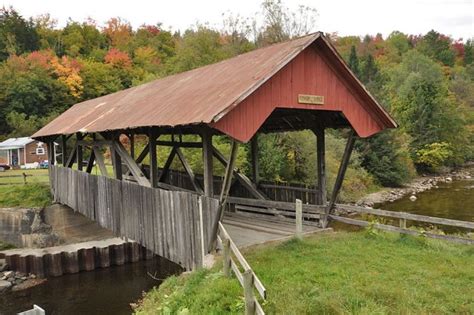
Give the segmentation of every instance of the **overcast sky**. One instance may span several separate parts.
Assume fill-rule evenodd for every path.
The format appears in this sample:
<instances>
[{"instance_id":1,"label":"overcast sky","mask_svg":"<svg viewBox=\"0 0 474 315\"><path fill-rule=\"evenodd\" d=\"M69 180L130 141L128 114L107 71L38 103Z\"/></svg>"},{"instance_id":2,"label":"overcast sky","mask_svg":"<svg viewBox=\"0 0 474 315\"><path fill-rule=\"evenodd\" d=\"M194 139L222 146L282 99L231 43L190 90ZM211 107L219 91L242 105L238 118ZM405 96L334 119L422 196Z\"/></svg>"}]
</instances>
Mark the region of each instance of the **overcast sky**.
<instances>
[{"instance_id":1,"label":"overcast sky","mask_svg":"<svg viewBox=\"0 0 474 315\"><path fill-rule=\"evenodd\" d=\"M359 0L355 1L347 0L283 0L284 4L291 8L296 8L300 4L308 5L317 9L319 13L317 29L326 32L336 32L340 35L360 35L381 33L385 36L394 30L398 30L410 34L421 34L433 29L451 36L456 39L461 38L467 39L473 37L474 0ZM102 24L111 17L119 16L126 19L135 27L145 24L163 23L167 28L183 30L198 22L208 22L214 26L221 26L222 13L229 11L245 16L254 16L260 9L261 0L197 0L193 1L175 0L160 1L144 0L73 0L0 0L0 4L4 6L13 6L25 17L48 13L59 21L59 26L64 26L69 18L78 21L82 21L89 16Z\"/></svg>"}]
</instances>

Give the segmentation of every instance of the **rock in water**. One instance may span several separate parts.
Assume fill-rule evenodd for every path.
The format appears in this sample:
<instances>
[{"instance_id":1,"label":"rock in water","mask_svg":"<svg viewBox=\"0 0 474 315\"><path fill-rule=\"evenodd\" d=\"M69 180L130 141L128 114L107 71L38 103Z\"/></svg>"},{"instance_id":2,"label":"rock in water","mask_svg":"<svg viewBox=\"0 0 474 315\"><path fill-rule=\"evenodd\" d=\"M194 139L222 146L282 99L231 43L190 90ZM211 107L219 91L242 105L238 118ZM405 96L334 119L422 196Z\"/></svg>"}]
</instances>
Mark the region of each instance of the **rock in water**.
<instances>
[{"instance_id":1,"label":"rock in water","mask_svg":"<svg viewBox=\"0 0 474 315\"><path fill-rule=\"evenodd\" d=\"M452 178L450 177L448 177L444 180L449 183L450 182L452 182Z\"/></svg>"},{"instance_id":2,"label":"rock in water","mask_svg":"<svg viewBox=\"0 0 474 315\"><path fill-rule=\"evenodd\" d=\"M413 195L409 197L410 201L414 202L415 200L416 202L417 198L415 195Z\"/></svg>"},{"instance_id":3,"label":"rock in water","mask_svg":"<svg viewBox=\"0 0 474 315\"><path fill-rule=\"evenodd\" d=\"M9 281L1 280L0 281L0 292L2 292L10 288L12 285Z\"/></svg>"}]
</instances>

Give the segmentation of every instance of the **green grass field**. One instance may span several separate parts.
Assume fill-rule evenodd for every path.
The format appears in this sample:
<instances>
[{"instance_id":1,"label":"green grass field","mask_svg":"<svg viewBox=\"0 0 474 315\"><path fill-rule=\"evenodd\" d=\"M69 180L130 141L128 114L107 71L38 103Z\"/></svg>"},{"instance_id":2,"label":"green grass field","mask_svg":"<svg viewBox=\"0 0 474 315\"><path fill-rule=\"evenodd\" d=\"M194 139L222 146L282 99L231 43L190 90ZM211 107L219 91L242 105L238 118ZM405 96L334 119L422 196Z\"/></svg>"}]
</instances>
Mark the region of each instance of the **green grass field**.
<instances>
[{"instance_id":1,"label":"green grass field","mask_svg":"<svg viewBox=\"0 0 474 315\"><path fill-rule=\"evenodd\" d=\"M24 183L23 173L27 174L27 183L49 183L48 170L46 169L22 169L18 170L8 170L0 173L0 185L20 184Z\"/></svg>"},{"instance_id":2,"label":"green grass field","mask_svg":"<svg viewBox=\"0 0 474 315\"><path fill-rule=\"evenodd\" d=\"M474 314L474 251L473 247L452 244L428 239L362 231L358 232L340 232L310 237L302 241L293 240L277 245L260 246L243 252L250 264L267 289L269 297L262 307L269 314ZM167 279L161 286L148 292L136 310L136 314L228 314L241 314L243 310L243 291L235 278L227 279L222 276L221 266L208 270L203 270Z\"/></svg>"},{"instance_id":3,"label":"green grass field","mask_svg":"<svg viewBox=\"0 0 474 315\"><path fill-rule=\"evenodd\" d=\"M45 206L51 202L51 198L49 190L49 184L48 169L33 169L31 170L8 170L0 173L0 207L41 207ZM27 174L26 183L25 185L24 182L23 173Z\"/></svg>"}]
</instances>

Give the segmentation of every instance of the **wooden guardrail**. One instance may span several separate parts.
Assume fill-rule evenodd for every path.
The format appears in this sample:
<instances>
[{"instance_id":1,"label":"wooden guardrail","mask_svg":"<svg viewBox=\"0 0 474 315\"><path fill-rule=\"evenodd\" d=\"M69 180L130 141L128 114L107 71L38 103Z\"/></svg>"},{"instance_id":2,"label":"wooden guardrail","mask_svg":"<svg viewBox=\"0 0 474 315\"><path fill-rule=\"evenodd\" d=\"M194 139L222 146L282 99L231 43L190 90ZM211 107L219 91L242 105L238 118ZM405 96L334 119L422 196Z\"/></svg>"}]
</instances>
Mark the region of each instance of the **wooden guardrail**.
<instances>
[{"instance_id":1,"label":"wooden guardrail","mask_svg":"<svg viewBox=\"0 0 474 315\"><path fill-rule=\"evenodd\" d=\"M232 271L233 272L244 290L245 304L245 314L248 315L259 314L265 314L258 300L254 294L254 288L256 289L262 299L266 300L266 290L262 283L256 275L235 244L230 237L223 224L219 221L219 229L217 238L220 245L223 249L223 268L225 277L230 277ZM237 261L244 271L241 272L236 262Z\"/></svg>"},{"instance_id":2,"label":"wooden guardrail","mask_svg":"<svg viewBox=\"0 0 474 315\"><path fill-rule=\"evenodd\" d=\"M431 238L442 239L454 242L468 244L474 244L474 239L465 238L449 235L438 234L427 232L423 232L407 228L407 220L433 224L462 228L470 230L474 230L474 223L470 222L443 218L420 215L403 212L399 212L355 206L341 204L337 204L335 209L341 210L392 218L399 219L399 227L391 225L376 223L372 225L375 228L388 231L398 232L403 234L418 235L424 235ZM329 215L332 219L343 223L365 227L370 225L372 223L362 220L344 217L336 215Z\"/></svg>"}]
</instances>

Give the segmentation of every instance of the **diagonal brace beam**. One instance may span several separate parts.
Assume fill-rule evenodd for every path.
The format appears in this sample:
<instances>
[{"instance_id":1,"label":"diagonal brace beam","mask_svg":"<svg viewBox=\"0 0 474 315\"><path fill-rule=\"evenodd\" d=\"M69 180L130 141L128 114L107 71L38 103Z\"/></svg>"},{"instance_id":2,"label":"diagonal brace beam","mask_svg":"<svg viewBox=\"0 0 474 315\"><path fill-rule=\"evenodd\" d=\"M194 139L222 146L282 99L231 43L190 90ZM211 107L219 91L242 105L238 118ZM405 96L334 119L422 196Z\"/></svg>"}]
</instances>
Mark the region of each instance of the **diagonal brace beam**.
<instances>
[{"instance_id":1,"label":"diagonal brace beam","mask_svg":"<svg viewBox=\"0 0 474 315\"><path fill-rule=\"evenodd\" d=\"M234 175L239 181L255 198L260 199L268 200L269 198L264 194L256 188L255 184L245 175L239 172L237 169L233 168L233 171ZM217 159L220 162L225 166L227 166L228 162L224 155L220 152L213 145L213 154Z\"/></svg>"},{"instance_id":2,"label":"diagonal brace beam","mask_svg":"<svg viewBox=\"0 0 474 315\"><path fill-rule=\"evenodd\" d=\"M129 154L122 144L118 140L114 140L112 146L114 150L128 167L138 184L143 185L141 186L151 187L151 183L150 182L143 173L140 168L136 162Z\"/></svg>"},{"instance_id":3,"label":"diagonal brace beam","mask_svg":"<svg viewBox=\"0 0 474 315\"><path fill-rule=\"evenodd\" d=\"M197 192L200 194L203 194L203 191L193 172L191 167L187 161L183 153L179 147L176 147L176 153L190 179L195 190Z\"/></svg>"},{"instance_id":4,"label":"diagonal brace beam","mask_svg":"<svg viewBox=\"0 0 474 315\"><path fill-rule=\"evenodd\" d=\"M164 166L161 174L158 180L158 182L163 182L166 178L168 174L171 164L176 154L176 147L173 147Z\"/></svg>"},{"instance_id":5,"label":"diagonal brace beam","mask_svg":"<svg viewBox=\"0 0 474 315\"><path fill-rule=\"evenodd\" d=\"M77 152L77 146L78 148L77 140L70 155L65 165L65 166L69 168L73 165L76 158Z\"/></svg>"},{"instance_id":6,"label":"diagonal brace beam","mask_svg":"<svg viewBox=\"0 0 474 315\"><path fill-rule=\"evenodd\" d=\"M108 177L108 173L103 156L98 147L94 146L92 148L96 161L97 164L102 175Z\"/></svg>"},{"instance_id":7,"label":"diagonal brace beam","mask_svg":"<svg viewBox=\"0 0 474 315\"><path fill-rule=\"evenodd\" d=\"M345 149L334 185L330 201L326 209L326 217L323 223L323 227L327 226L327 217L333 212L334 206L342 185L344 179L345 173L349 164L350 159L354 146L356 138L355 132L352 130L347 141Z\"/></svg>"}]
</instances>

